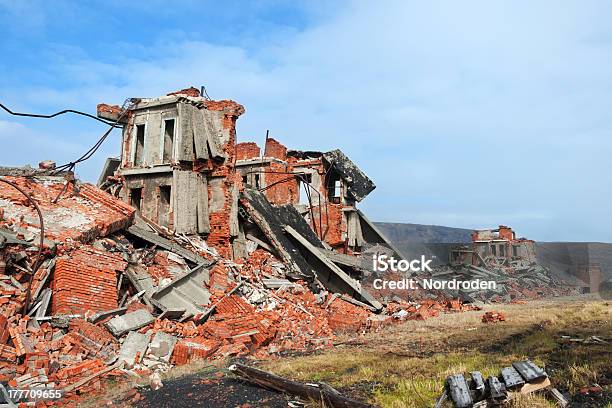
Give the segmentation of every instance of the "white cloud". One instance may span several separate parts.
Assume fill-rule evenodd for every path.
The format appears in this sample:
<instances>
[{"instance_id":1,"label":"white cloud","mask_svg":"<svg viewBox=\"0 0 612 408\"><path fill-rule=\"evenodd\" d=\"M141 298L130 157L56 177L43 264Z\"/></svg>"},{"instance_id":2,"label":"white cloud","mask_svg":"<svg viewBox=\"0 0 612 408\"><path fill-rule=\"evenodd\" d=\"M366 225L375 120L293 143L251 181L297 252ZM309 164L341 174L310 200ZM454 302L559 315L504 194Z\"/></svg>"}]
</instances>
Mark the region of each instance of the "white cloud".
<instances>
[{"instance_id":1,"label":"white cloud","mask_svg":"<svg viewBox=\"0 0 612 408\"><path fill-rule=\"evenodd\" d=\"M3 91L31 107L74 106L90 110L99 102L119 103L130 96L153 96L191 85L205 85L214 99L232 98L245 105L247 112L239 121L239 138L261 142L266 129L290 147L309 149L343 148L375 181L379 187L364 204L371 218L411 222L443 223L466 226L478 220L474 214L495 214L485 221L506 217L520 233L526 231L541 239L571 239L576 236L612 240L612 220L605 216L612 198L612 184L603 180L603 174L612 174L609 110L611 102L612 31L609 27L611 5L602 1L560 6L557 2L402 2L352 2L302 31L286 30L283 36L269 36L257 48L253 39L246 45L218 45L177 35L137 44L120 44L121 53L103 61L88 57L86 50L54 48L47 62L62 85ZM91 179L105 158L97 155L95 164L84 168ZM569 227L560 229L553 224L566 221ZM436 207L437 213L423 212Z\"/></svg>"}]
</instances>

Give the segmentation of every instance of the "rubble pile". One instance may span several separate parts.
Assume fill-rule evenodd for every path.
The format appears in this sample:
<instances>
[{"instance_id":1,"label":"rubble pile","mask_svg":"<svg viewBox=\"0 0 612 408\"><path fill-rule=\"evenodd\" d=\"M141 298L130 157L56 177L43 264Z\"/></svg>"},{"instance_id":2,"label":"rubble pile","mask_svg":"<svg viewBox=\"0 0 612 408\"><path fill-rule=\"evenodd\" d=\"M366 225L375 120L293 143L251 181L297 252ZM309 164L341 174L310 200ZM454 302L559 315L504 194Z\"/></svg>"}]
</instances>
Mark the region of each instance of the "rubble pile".
<instances>
[{"instance_id":1,"label":"rubble pile","mask_svg":"<svg viewBox=\"0 0 612 408\"><path fill-rule=\"evenodd\" d=\"M534 262L527 262L520 260L509 260L503 265L490 266L486 267L472 265L436 266L431 273L425 276L419 276L419 278L431 278L445 280L473 281L475 280L495 282L496 288L483 288L452 290L445 291L448 296L458 298L466 302L508 303L539 299L557 296L565 296L579 293L578 288L573 287L558 278L547 268Z\"/></svg>"},{"instance_id":2,"label":"rubble pile","mask_svg":"<svg viewBox=\"0 0 612 408\"><path fill-rule=\"evenodd\" d=\"M506 320L505 315L503 312L491 311L487 311L489 312L484 313L481 319L483 323L492 323L501 322Z\"/></svg>"},{"instance_id":3,"label":"rubble pile","mask_svg":"<svg viewBox=\"0 0 612 408\"><path fill-rule=\"evenodd\" d=\"M369 270L358 255L380 250L401 255L356 206L375 187L372 181L338 149L330 152L290 151L272 138L267 138L263 158L257 145L236 143L235 124L245 108L233 101L213 101L200 97L198 89L190 88L153 99L131 99L128 108L100 104L97 116L124 128L121 158L107 160L98 187L75 180L74 173L54 171L55 167L43 162L39 169L0 168L0 380L17 389L37 387L64 390L64 402L103 386L105 377L154 374L196 359L219 359L248 355L258 358L332 346L338 333L361 333L407 319L422 320L445 313L475 309L457 299L475 300L477 294L418 291L422 296L415 300L386 296L384 304L358 280ZM507 274L502 290L485 296L503 301L541 291L538 285L552 282L545 273L534 273L530 264L523 270L469 268L473 275Z\"/></svg>"},{"instance_id":4,"label":"rubble pile","mask_svg":"<svg viewBox=\"0 0 612 408\"><path fill-rule=\"evenodd\" d=\"M267 250L253 246L247 259L233 260L222 257L201 238L176 236L149 231L165 248L143 239L146 223L137 217L133 226L134 210L104 192L90 193L95 187L79 184L68 186L56 203L49 203L61 189L61 178L48 176L35 178L7 178L18 183L50 214L63 214L59 209L78 206L63 217L45 218L44 263L34 274L30 274L38 253L36 245L40 228L32 214L33 208L0 184L0 199L4 203L0 231L3 238L0 254L3 264L0 324L0 375L14 387L38 387L59 388L81 393L99 388L103 377L126 375L127 369L142 375L184 364L195 359L252 355L258 358L290 352L331 347L338 333L359 333L380 328L383 324L409 319L425 319L446 311L465 310L459 301L411 303L399 300L389 302L382 311L345 294L328 290L318 279L310 280L290 278L288 266ZM99 214L113 215L104 225L96 220ZM26 307L25 299L29 287L32 301ZM79 229L78 235L73 229L76 223Z\"/></svg>"}]
</instances>

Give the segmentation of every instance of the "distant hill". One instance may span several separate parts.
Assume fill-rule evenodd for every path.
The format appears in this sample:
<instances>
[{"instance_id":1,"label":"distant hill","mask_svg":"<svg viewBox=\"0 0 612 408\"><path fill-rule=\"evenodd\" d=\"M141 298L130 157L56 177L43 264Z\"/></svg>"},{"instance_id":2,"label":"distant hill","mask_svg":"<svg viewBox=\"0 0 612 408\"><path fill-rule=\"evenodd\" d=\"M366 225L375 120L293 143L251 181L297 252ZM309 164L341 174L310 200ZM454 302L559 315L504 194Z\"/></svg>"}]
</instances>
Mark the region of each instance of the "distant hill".
<instances>
[{"instance_id":1,"label":"distant hill","mask_svg":"<svg viewBox=\"0 0 612 408\"><path fill-rule=\"evenodd\" d=\"M394 243L406 258L412 259L423 254L436 260L434 264L445 263L448 259L448 252L454 245L470 243L472 230L452 227L402 223L375 223L382 233ZM612 278L612 243L578 242L536 242L536 250L539 263L548 267L559 274L565 276L572 275L579 266L591 263L599 263L604 274L608 279Z\"/></svg>"},{"instance_id":2,"label":"distant hill","mask_svg":"<svg viewBox=\"0 0 612 408\"><path fill-rule=\"evenodd\" d=\"M471 234L472 230L466 229L442 226L401 223L392 223L376 222L375 224L386 236L396 244L412 242L415 243L465 243L471 241Z\"/></svg>"},{"instance_id":3,"label":"distant hill","mask_svg":"<svg viewBox=\"0 0 612 408\"><path fill-rule=\"evenodd\" d=\"M414 259L424 255L434 260L433 265L444 264L448 262L449 252L452 247L458 244L471 242L471 234L472 230L459 228L441 226L401 223L375 223L376 225L387 238L391 240L406 259Z\"/></svg>"}]
</instances>

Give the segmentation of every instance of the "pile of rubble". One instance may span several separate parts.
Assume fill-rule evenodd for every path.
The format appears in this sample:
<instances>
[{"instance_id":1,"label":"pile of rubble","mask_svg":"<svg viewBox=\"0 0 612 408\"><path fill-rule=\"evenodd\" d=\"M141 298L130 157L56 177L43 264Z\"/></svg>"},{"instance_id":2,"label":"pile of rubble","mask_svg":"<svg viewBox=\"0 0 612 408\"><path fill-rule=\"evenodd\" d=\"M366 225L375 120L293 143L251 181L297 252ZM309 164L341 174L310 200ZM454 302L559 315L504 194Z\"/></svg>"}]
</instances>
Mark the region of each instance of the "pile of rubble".
<instances>
[{"instance_id":1,"label":"pile of rubble","mask_svg":"<svg viewBox=\"0 0 612 408\"><path fill-rule=\"evenodd\" d=\"M309 280L291 275L287 264L259 245L251 245L247 259L231 260L220 255L200 237L170 234L152 222L139 219L132 207L89 184L66 183L62 177L39 176L35 177L4 177L34 199L43 213L44 233L43 260L38 268L40 228L35 209L24 195L10 185L0 184L0 286L0 381L9 381L9 386L18 389L33 387L65 390L68 396L100 388L103 377L124 376L128 371L142 375L166 370L173 365L185 364L195 358L221 358L249 355L259 358L290 352L331 347L338 332L359 333L380 328L383 324L409 319L424 319L446 311L459 311L465 307L458 301L413 303L399 301L383 306L359 289L357 282L345 276L346 285L353 284L356 290L351 297L346 290L330 291L318 278ZM327 268L338 268L331 262ZM310 248L315 254L324 252Z\"/></svg>"},{"instance_id":2,"label":"pile of rubble","mask_svg":"<svg viewBox=\"0 0 612 408\"><path fill-rule=\"evenodd\" d=\"M0 168L0 379L16 389L39 387L63 390L68 397L100 388L105 377L156 373L197 358L217 359L250 355L257 358L332 346L338 332L360 333L406 319L426 319L439 313L474 309L457 299L464 294L422 292L421 299L408 302L405 297L378 298L362 286L361 278L368 273L367 254L382 251L400 256L396 248L356 206L376 186L343 152L291 151L272 138L266 138L264 155L254 143L236 143L236 121L245 109L234 101L214 101L201 97L197 89L191 88L156 98L131 100L128 108L99 104L97 116L123 128L121 158L107 160L97 187L77 181L68 167L45 162L38 168ZM501 293L485 295L512 301L521 290L509 280ZM545 279L520 269L514 272L521 284ZM475 266L470 272L485 275L495 273Z\"/></svg>"},{"instance_id":3,"label":"pile of rubble","mask_svg":"<svg viewBox=\"0 0 612 408\"><path fill-rule=\"evenodd\" d=\"M448 400L457 408L502 406L520 394L530 394L536 392L545 392L559 406L565 407L569 405L568 401L557 389L552 387L547 373L530 360L514 362L509 366L502 369L500 375L486 378L478 371L471 372L469 378L461 374L455 374L448 377L445 382L445 391L436 403L435 408L446 406L444 402Z\"/></svg>"},{"instance_id":4,"label":"pile of rubble","mask_svg":"<svg viewBox=\"0 0 612 408\"><path fill-rule=\"evenodd\" d=\"M547 268L534 262L528 263L520 260L516 261L508 261L504 266L493 266L485 267L473 265L445 265L433 267L433 272L420 276L419 279L431 278L441 280L449 280L454 279L464 281L472 281L477 280L495 282L495 288L486 288L451 290L445 290L446 296L458 298L465 302L510 303L561 296L575 295L579 293L579 288L571 286L556 276Z\"/></svg>"}]
</instances>

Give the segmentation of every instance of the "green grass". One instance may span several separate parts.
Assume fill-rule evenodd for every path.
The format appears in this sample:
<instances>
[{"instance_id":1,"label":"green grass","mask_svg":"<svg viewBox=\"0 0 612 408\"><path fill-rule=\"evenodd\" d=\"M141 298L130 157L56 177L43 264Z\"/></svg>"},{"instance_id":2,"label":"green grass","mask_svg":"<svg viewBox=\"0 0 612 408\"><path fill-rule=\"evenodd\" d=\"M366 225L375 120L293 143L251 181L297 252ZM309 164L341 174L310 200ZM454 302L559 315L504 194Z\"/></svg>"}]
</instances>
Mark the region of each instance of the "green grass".
<instances>
[{"instance_id":1,"label":"green grass","mask_svg":"<svg viewBox=\"0 0 612 408\"><path fill-rule=\"evenodd\" d=\"M440 395L446 378L450 374L480 370L484 376L498 375L502 368L515 361L528 358L550 371L552 384L573 394L580 387L600 381L604 372L609 377L610 346L604 345L562 344L561 334L584 337L592 335L605 336L612 332L610 305L600 302L574 302L549 302L524 305L496 306L496 310L503 309L508 317L507 322L487 325L478 322L482 312L448 315L422 322L410 322L364 338L359 347L340 347L314 355L267 361L263 367L277 374L304 381L324 381L354 397L362 398L386 408L431 407ZM554 406L539 394L519 397L511 404L515 407L547 407ZM475 326L476 330L466 330Z\"/></svg>"}]
</instances>

